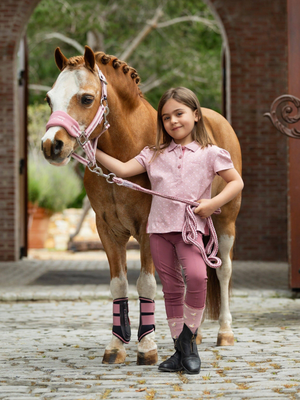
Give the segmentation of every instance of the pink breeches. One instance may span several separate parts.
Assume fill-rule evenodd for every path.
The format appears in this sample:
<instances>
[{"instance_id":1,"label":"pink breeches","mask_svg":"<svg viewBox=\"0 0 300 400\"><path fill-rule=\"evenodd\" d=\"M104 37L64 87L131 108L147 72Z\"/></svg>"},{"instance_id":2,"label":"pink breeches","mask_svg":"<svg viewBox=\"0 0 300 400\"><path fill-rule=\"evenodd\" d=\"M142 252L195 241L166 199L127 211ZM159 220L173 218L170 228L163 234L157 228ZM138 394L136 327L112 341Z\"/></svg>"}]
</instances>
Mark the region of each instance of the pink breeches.
<instances>
[{"instance_id":1,"label":"pink breeches","mask_svg":"<svg viewBox=\"0 0 300 400\"><path fill-rule=\"evenodd\" d=\"M163 286L163 291L164 295L167 318L183 318L183 306L184 302L189 306L196 309L201 309L205 307L206 294L207 290L207 277L206 266L198 249L193 245L184 243L181 232L174 232L163 234L150 234L150 242L151 252L155 267ZM197 240L200 244L202 241L202 235L199 231ZM183 269L185 280L182 275L181 265ZM185 281L186 283L186 291L185 288Z\"/></svg>"}]
</instances>

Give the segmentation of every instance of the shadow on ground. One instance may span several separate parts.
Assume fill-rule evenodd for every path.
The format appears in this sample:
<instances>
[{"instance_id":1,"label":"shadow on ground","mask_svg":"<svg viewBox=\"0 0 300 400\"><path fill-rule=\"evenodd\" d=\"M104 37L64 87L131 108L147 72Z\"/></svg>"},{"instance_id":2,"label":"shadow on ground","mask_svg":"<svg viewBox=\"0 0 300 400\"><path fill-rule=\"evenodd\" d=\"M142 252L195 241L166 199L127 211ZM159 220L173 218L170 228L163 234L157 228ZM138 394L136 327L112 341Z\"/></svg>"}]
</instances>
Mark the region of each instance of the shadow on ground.
<instances>
[{"instance_id":1,"label":"shadow on ground","mask_svg":"<svg viewBox=\"0 0 300 400\"><path fill-rule=\"evenodd\" d=\"M236 261L233 263L232 286L235 289L249 289L254 290L258 289L273 290L289 290L288 273L288 263L257 262L243 261ZM110 283L110 274L108 269L85 269L83 270L66 268L68 269L52 270L50 269L30 283L32 285L42 285L49 286L53 285L57 286L62 285L97 285ZM135 285L139 275L139 269L128 269L128 280L129 284ZM156 274L157 283L161 283L157 274Z\"/></svg>"}]
</instances>

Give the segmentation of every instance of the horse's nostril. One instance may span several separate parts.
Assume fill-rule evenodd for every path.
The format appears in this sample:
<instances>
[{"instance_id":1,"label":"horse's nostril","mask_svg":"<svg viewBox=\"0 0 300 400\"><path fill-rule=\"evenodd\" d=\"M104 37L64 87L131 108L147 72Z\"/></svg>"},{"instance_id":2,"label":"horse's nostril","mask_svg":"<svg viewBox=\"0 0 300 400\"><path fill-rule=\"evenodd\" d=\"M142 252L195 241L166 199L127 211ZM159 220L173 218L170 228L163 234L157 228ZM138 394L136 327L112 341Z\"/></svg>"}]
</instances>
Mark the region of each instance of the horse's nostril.
<instances>
[{"instance_id":1,"label":"horse's nostril","mask_svg":"<svg viewBox=\"0 0 300 400\"><path fill-rule=\"evenodd\" d=\"M54 154L56 155L60 153L62 149L64 144L63 141L59 140L56 140L54 146Z\"/></svg>"}]
</instances>

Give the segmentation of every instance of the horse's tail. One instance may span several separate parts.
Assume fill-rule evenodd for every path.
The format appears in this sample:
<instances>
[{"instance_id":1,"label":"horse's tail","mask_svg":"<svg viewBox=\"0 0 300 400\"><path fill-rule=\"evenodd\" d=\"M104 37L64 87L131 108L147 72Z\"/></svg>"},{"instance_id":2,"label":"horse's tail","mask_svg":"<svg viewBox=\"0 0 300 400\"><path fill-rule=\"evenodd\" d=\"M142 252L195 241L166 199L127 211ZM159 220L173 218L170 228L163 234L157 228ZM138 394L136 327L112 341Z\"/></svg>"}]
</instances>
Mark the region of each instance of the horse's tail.
<instances>
[{"instance_id":1,"label":"horse's tail","mask_svg":"<svg viewBox=\"0 0 300 400\"><path fill-rule=\"evenodd\" d=\"M219 318L221 305L221 299L220 284L217 276L216 269L211 268L207 267L208 283L207 287L206 310L206 315L209 319L216 320ZM229 286L231 284L231 280L230 279L230 283Z\"/></svg>"}]
</instances>

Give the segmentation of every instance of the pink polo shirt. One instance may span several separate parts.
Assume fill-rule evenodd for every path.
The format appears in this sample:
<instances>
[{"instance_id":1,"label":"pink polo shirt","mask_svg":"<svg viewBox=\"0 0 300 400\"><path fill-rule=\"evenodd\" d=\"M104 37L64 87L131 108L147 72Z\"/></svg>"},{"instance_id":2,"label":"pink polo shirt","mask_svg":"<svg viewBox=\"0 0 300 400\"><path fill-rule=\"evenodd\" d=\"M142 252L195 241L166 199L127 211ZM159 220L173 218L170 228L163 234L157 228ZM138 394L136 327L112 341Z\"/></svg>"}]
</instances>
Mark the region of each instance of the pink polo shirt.
<instances>
[{"instance_id":1,"label":"pink polo shirt","mask_svg":"<svg viewBox=\"0 0 300 400\"><path fill-rule=\"evenodd\" d=\"M151 162L154 153L146 146L135 159L146 169L151 183L152 190L160 193L178 197L193 201L211 198L211 185L215 175L220 171L234 168L230 155L227 151L214 145L202 148L195 141L183 147L172 141L170 145ZM152 196L152 202L148 222L147 233L156 233L181 232L184 221L185 209L185 204L156 196ZM197 225L197 230L203 233L205 233L206 219L202 219L196 213Z\"/></svg>"}]
</instances>

